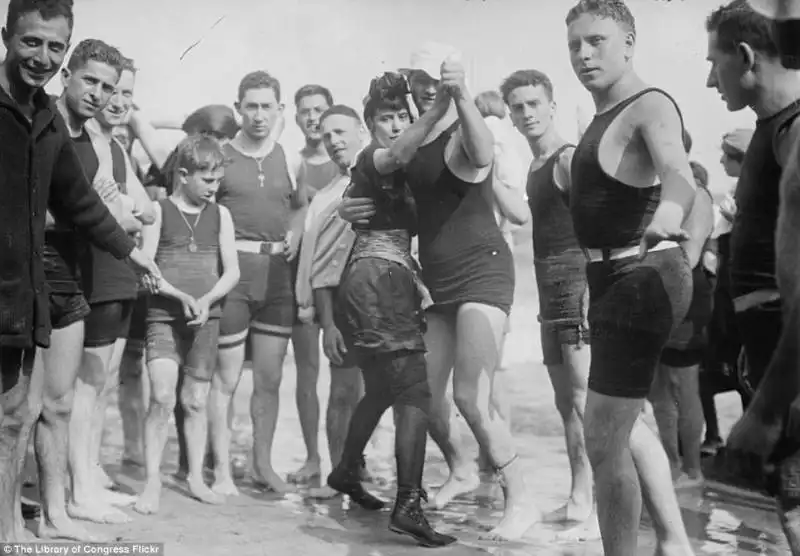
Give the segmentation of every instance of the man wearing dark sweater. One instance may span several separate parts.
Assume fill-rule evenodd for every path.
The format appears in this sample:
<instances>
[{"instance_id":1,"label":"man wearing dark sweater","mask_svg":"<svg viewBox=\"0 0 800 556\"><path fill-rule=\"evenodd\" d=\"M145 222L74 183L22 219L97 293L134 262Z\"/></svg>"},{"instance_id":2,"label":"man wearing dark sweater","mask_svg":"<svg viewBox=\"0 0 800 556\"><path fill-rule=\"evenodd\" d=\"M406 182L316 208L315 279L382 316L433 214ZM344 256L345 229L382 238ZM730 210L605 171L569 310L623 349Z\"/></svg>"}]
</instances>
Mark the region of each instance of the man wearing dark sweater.
<instances>
[{"instance_id":1,"label":"man wearing dark sweater","mask_svg":"<svg viewBox=\"0 0 800 556\"><path fill-rule=\"evenodd\" d=\"M36 346L48 347L51 328L50 314L43 260L43 250L46 213L49 208L56 220L72 224L91 241L121 259L127 258L146 273L149 280L157 284L158 270L153 262L137 249L133 241L119 225L86 179L69 134L53 103L42 89L59 69L68 49L73 23L72 0L11 0L2 37L7 53L0 67L0 131L4 139L0 144L0 184L3 201L0 206L0 363L2 420L0 434L0 542L18 542L25 539L19 502L20 468L31 428L41 411L42 378L30 373L31 365L22 365L23 352Z\"/></svg>"}]
</instances>

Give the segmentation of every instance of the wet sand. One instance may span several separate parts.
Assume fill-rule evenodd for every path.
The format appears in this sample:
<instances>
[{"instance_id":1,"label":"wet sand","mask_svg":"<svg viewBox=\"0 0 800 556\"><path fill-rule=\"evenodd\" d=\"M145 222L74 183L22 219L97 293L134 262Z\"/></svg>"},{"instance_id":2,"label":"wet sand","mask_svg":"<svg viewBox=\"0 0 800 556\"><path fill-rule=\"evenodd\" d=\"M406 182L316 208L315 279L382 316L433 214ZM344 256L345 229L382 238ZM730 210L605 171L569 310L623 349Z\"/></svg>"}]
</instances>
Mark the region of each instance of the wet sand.
<instances>
[{"instance_id":1,"label":"wet sand","mask_svg":"<svg viewBox=\"0 0 800 556\"><path fill-rule=\"evenodd\" d=\"M349 506L342 499L320 502L304 499L302 495L279 496L253 488L247 480L240 481L242 495L223 506L206 506L187 497L185 486L170 480L177 457L173 432L164 462L165 486L160 515L145 517L130 511L132 523L116 526L89 525L91 529L125 541L165 542L167 556L211 555L216 556L404 556L419 553L413 542L387 531L388 509L374 514ZM505 359L505 377L513 408L513 427L519 452L526 466L538 505L547 513L563 505L569 488L569 473L560 420L553 405L553 395L541 355L529 236L523 229L517 239L517 305L512 317L512 329ZM680 494L684 518L698 554L788 554L771 501L755 494L714 487L713 482L705 488ZM553 541L559 526L544 526L534 530L521 542L498 544L479 540L479 536L499 520L501 507L491 487L482 487L477 493L456 501L444 511L428 513L433 525L458 537L459 543L441 550L437 554L514 556L531 555L602 555L599 540L573 544ZM284 475L300 467L306 458L294 401L295 371L291 354L286 362L274 463L277 471ZM140 492L143 475L139 469L119 469L122 445L119 413L111 408L102 458L110 474L117 478L125 492ZM393 438L389 418L374 445L368 448L367 461L374 474L390 482L376 491L389 503L393 499ZM252 429L249 416L250 373L246 374L236 395L237 418L236 451L244 457L248 455ZM442 484L447 469L437 448L430 442L425 480L428 487ZM717 397L721 428L725 435L741 411L735 393ZM639 553L651 555L654 551L654 539L648 516L643 517ZM323 417L328 388L327 365L321 373L319 389ZM322 423L319 444L325 459L328 446ZM476 451L475 442L464 431L464 440ZM323 459L323 476L330 464Z\"/></svg>"}]
</instances>

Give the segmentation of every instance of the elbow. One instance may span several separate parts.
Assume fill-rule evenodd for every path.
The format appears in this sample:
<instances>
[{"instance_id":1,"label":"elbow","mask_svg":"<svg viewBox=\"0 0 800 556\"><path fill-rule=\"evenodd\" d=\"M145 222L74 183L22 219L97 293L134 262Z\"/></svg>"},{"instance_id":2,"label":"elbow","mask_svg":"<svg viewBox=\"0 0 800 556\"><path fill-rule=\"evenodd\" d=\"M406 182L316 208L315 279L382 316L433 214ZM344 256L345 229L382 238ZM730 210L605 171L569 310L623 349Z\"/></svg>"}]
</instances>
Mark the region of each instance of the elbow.
<instances>
[{"instance_id":1,"label":"elbow","mask_svg":"<svg viewBox=\"0 0 800 556\"><path fill-rule=\"evenodd\" d=\"M524 214L514 214L507 217L510 223L516 226L523 226L527 224L529 220L528 215Z\"/></svg>"}]
</instances>

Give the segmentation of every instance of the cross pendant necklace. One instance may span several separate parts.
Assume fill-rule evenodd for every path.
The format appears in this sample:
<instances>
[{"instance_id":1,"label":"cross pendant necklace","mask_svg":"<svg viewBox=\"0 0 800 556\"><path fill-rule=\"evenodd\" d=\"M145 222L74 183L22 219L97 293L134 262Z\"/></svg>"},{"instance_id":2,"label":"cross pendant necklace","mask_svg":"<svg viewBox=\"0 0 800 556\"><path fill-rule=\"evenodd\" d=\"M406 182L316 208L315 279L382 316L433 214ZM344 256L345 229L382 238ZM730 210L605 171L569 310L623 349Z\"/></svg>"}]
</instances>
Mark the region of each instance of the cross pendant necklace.
<instances>
[{"instance_id":1,"label":"cross pendant necklace","mask_svg":"<svg viewBox=\"0 0 800 556\"><path fill-rule=\"evenodd\" d=\"M258 169L258 173L259 187L263 188L265 184L265 176L263 168L263 163L266 157L267 156L262 156L264 157L258 158L253 157L253 158L257 165Z\"/></svg>"}]
</instances>

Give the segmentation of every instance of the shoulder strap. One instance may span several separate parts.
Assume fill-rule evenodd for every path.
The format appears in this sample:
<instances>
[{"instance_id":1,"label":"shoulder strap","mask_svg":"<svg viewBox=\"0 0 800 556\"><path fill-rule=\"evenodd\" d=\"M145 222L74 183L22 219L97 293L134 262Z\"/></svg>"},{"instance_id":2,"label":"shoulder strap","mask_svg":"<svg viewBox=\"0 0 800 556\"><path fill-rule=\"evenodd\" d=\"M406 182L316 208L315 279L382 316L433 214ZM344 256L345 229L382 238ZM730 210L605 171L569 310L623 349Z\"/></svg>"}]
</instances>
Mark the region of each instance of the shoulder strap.
<instances>
[{"instance_id":1,"label":"shoulder strap","mask_svg":"<svg viewBox=\"0 0 800 556\"><path fill-rule=\"evenodd\" d=\"M772 145L773 151L776 161L780 162L779 160L780 142L786 132L788 132L791 127L800 115L800 99L798 99L783 110L780 116L781 122L775 127L775 132L772 138Z\"/></svg>"}]
</instances>

